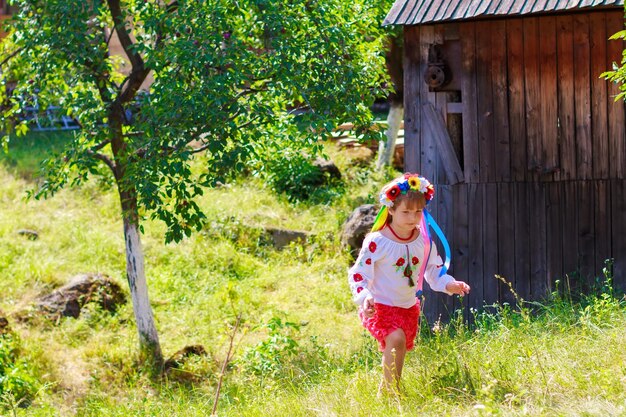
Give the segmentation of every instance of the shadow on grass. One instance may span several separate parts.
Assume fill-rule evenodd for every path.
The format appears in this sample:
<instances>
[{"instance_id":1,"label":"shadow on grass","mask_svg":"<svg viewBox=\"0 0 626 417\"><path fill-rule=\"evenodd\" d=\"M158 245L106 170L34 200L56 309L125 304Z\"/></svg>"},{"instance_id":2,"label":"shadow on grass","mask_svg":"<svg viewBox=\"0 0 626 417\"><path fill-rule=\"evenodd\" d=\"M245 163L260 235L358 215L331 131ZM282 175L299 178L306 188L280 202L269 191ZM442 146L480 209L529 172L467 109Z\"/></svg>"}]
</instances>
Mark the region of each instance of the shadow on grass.
<instances>
[{"instance_id":1,"label":"shadow on grass","mask_svg":"<svg viewBox=\"0 0 626 417\"><path fill-rule=\"evenodd\" d=\"M41 165L44 160L62 151L66 144L70 142L75 132L67 131L54 131L34 132L30 131L27 135L19 137L11 135L8 152L0 151L0 164L4 166L8 171L27 180L33 180L40 175Z\"/></svg>"}]
</instances>

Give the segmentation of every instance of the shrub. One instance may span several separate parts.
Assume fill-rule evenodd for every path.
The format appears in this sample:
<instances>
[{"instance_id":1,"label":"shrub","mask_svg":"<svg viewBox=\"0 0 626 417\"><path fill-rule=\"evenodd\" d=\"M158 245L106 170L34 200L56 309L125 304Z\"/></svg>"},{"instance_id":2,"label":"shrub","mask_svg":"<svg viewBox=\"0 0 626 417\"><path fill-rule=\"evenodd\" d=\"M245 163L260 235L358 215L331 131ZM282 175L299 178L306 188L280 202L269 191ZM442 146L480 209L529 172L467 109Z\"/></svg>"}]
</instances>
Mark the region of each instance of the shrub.
<instances>
[{"instance_id":1,"label":"shrub","mask_svg":"<svg viewBox=\"0 0 626 417\"><path fill-rule=\"evenodd\" d=\"M36 384L34 378L30 375L26 361L20 358L20 354L19 341L16 336L11 333L0 334L0 405L6 407L24 407L29 405L34 397L36 390Z\"/></svg>"}]
</instances>

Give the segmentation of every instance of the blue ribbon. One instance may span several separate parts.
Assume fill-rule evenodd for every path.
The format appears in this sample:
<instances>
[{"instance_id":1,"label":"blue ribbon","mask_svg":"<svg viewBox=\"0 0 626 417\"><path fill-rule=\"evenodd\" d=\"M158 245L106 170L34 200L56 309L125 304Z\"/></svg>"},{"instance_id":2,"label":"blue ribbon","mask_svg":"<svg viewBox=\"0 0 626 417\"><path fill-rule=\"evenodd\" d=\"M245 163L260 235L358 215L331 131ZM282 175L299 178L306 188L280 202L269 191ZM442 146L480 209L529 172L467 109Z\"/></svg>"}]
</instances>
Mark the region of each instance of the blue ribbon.
<instances>
[{"instance_id":1,"label":"blue ribbon","mask_svg":"<svg viewBox=\"0 0 626 417\"><path fill-rule=\"evenodd\" d=\"M437 223L432 216L428 212L425 208L423 212L427 224L432 227L436 234L439 238L444 248L445 256L445 260L443 265L438 276L442 276L446 274L449 268L451 260L451 252L449 244L443 232ZM429 233L428 228L427 228L426 233L428 237L432 240Z\"/></svg>"}]
</instances>

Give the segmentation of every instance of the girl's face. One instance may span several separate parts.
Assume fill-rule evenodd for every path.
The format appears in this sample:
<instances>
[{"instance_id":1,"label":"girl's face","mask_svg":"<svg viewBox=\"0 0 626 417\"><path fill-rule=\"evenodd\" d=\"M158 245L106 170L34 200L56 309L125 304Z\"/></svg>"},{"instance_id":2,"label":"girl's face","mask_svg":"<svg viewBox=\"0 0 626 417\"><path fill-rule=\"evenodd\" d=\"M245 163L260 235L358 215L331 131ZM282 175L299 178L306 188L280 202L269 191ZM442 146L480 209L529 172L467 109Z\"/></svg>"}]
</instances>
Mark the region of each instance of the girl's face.
<instances>
[{"instance_id":1,"label":"girl's face","mask_svg":"<svg viewBox=\"0 0 626 417\"><path fill-rule=\"evenodd\" d=\"M423 213L423 206L415 204L407 204L407 201L403 201L395 206L390 208L389 211L392 216L392 226L397 229L411 230L418 226L422 219Z\"/></svg>"}]
</instances>

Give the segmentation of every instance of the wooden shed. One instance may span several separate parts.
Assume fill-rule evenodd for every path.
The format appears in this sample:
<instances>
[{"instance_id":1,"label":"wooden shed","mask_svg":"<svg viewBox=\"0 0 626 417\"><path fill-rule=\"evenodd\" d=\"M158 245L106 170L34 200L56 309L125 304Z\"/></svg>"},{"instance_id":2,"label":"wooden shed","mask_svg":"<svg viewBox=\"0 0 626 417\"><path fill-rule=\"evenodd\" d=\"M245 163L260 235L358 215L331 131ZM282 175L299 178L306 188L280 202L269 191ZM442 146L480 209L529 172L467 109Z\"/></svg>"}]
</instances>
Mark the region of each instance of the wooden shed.
<instances>
[{"instance_id":1,"label":"wooden shed","mask_svg":"<svg viewBox=\"0 0 626 417\"><path fill-rule=\"evenodd\" d=\"M493 276L504 276L523 300L539 300L557 287L557 279L575 292L589 290L602 275L605 260L613 257L615 286L626 290L626 133L624 101L613 102L619 87L598 77L621 60L624 43L607 39L625 27L623 1L562 0L396 0L384 23L404 26L405 170L419 172L435 181L437 194L429 208L444 230L452 248L452 274L473 286L467 305L477 309L495 302L515 302L510 290ZM448 314L457 300L427 293L427 315L431 320Z\"/></svg>"}]
</instances>

